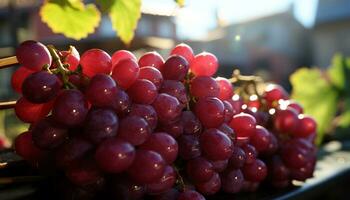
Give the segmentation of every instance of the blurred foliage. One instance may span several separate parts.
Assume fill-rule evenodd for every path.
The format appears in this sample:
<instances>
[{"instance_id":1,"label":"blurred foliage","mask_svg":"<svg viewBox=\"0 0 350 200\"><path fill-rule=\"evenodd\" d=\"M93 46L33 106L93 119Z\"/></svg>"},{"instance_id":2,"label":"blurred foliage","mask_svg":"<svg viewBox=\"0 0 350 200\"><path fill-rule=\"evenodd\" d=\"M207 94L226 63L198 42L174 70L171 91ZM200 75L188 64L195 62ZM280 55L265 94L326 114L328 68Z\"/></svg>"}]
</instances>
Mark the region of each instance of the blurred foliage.
<instances>
[{"instance_id":1,"label":"blurred foliage","mask_svg":"<svg viewBox=\"0 0 350 200\"><path fill-rule=\"evenodd\" d=\"M317 141L319 145L322 141L326 133L336 133L343 132L343 130L350 131L350 58L346 58L341 55L335 55L332 61L332 63L328 70L323 70L319 68L302 68L293 73L290 79L293 87L292 98L304 105L305 113L314 117L318 124L318 136Z\"/></svg>"},{"instance_id":2,"label":"blurred foliage","mask_svg":"<svg viewBox=\"0 0 350 200\"><path fill-rule=\"evenodd\" d=\"M96 6L94 3L84 4L83 0L45 0L40 10L40 14L42 21L46 23L51 28L53 32L62 34L69 38L79 40L86 37L90 34L93 33L98 26L101 19L101 15L100 10L104 13L109 15L111 20L113 29L116 31L118 36L125 44L129 44L132 40L134 36L134 32L137 27L137 24L141 16L141 0L96 0ZM180 7L184 6L184 0L174 0Z\"/></svg>"},{"instance_id":3,"label":"blurred foliage","mask_svg":"<svg viewBox=\"0 0 350 200\"><path fill-rule=\"evenodd\" d=\"M13 109L10 109L6 110L1 110L0 113L0 136L3 137L7 138L9 141L13 141L17 135L18 135L23 132L28 130L29 125L19 120L16 116Z\"/></svg>"}]
</instances>

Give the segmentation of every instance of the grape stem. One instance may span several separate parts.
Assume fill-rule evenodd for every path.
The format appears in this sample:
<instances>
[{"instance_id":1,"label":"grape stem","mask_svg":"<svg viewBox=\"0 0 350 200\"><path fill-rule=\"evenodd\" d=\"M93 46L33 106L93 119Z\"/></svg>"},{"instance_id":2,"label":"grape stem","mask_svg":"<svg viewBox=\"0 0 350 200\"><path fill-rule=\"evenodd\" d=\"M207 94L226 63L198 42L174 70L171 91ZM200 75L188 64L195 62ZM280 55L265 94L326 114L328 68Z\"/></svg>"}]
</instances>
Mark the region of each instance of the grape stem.
<instances>
[{"instance_id":1,"label":"grape stem","mask_svg":"<svg viewBox=\"0 0 350 200\"><path fill-rule=\"evenodd\" d=\"M47 47L53 59L53 62L57 65L58 73L60 73L62 75L62 79L65 87L67 88L65 89L73 88L77 88L74 85L69 82L69 77L67 76L71 73L70 72L61 61L60 58L57 53L54 46L52 45L47 45ZM48 69L49 71L49 68Z\"/></svg>"},{"instance_id":2,"label":"grape stem","mask_svg":"<svg viewBox=\"0 0 350 200\"><path fill-rule=\"evenodd\" d=\"M261 77L257 76L250 75L250 76L245 75L241 75L240 71L238 69L234 70L232 74L232 78L228 80L233 84L241 84L242 86L243 91L248 95L256 94L259 100L260 101L262 100L261 95L259 91L258 90L258 85L264 83L263 79ZM249 90L252 85L253 91L253 93L252 94Z\"/></svg>"},{"instance_id":3,"label":"grape stem","mask_svg":"<svg viewBox=\"0 0 350 200\"><path fill-rule=\"evenodd\" d=\"M182 190L186 189L185 188L185 183L180 173L178 168L177 168L174 164L173 167L176 173L178 178L177 179Z\"/></svg>"}]
</instances>

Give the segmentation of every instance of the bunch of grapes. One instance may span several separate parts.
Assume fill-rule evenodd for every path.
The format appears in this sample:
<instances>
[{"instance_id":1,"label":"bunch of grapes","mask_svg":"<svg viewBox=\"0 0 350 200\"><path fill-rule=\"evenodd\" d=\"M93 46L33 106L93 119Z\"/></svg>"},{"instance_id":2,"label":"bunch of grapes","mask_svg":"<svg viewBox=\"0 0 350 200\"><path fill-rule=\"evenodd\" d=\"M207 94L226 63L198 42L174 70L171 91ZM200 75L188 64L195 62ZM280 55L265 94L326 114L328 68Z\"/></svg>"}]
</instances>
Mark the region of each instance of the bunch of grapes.
<instances>
[{"instance_id":1,"label":"bunch of grapes","mask_svg":"<svg viewBox=\"0 0 350 200\"><path fill-rule=\"evenodd\" d=\"M188 45L180 44L175 47L165 61L157 52L147 52L138 59L130 52L125 50L116 51L111 57L101 49L91 49L80 55L73 46L67 51L61 51L34 41L26 41L19 46L16 52L17 59L22 66L12 75L12 85L15 91L22 94L15 107L16 116L26 123L30 123L29 130L19 135L15 141L15 149L18 154L34 166L64 178L58 185L65 197L71 199L85 199L106 196L116 199L155 199L202 200L221 191L228 193L237 193L241 191L255 191L260 184L270 184L276 187L287 187L293 179L303 181L313 175L316 158L316 151L314 143L316 124L311 117L303 115L303 108L297 103L289 99L288 95L282 87L272 84L267 84L264 91L247 97L243 90L234 89L233 80L221 77L213 78L218 68L218 60L213 54L205 52L195 55Z\"/></svg>"}]
</instances>

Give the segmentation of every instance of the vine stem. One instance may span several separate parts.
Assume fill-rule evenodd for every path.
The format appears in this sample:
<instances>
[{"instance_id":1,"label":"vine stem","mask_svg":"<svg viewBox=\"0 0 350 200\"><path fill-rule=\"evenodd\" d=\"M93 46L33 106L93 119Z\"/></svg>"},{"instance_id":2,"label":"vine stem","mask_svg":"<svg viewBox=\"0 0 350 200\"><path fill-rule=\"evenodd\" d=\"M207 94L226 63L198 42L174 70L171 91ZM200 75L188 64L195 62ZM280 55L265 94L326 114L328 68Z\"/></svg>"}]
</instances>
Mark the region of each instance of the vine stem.
<instances>
[{"instance_id":1,"label":"vine stem","mask_svg":"<svg viewBox=\"0 0 350 200\"><path fill-rule=\"evenodd\" d=\"M177 175L180 186L183 191L185 188L185 183L178 169L174 164L173 167Z\"/></svg>"},{"instance_id":2,"label":"vine stem","mask_svg":"<svg viewBox=\"0 0 350 200\"><path fill-rule=\"evenodd\" d=\"M55 49L53 45L47 45L47 47L52 57L53 61L57 66L58 72L59 73L62 75L62 78L64 85L67 89L71 88L75 88L75 86L74 85L70 83L68 79L69 79L68 74L69 76L70 72L61 61L61 60ZM50 71L48 67L47 69L49 71Z\"/></svg>"}]
</instances>

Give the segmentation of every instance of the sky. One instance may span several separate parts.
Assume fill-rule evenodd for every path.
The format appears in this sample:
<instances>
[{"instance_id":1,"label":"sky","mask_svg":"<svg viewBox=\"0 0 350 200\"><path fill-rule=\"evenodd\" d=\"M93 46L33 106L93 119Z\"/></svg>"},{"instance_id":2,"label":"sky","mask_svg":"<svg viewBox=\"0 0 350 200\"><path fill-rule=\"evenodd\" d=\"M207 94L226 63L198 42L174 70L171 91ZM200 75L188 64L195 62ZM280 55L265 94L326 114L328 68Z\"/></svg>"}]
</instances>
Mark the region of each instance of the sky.
<instances>
[{"instance_id":1,"label":"sky","mask_svg":"<svg viewBox=\"0 0 350 200\"><path fill-rule=\"evenodd\" d=\"M294 14L297 20L306 27L312 27L315 17L318 0L185 0L185 7L180 9L176 5L173 0L143 0L143 8L151 9L160 9L169 13L175 14L178 31L178 36L182 39L190 39L204 37L209 29L213 29L216 25L216 16L219 16L221 20L228 24L242 22L251 19L273 14L274 13L286 11L292 4L294 7Z\"/></svg>"}]
</instances>

